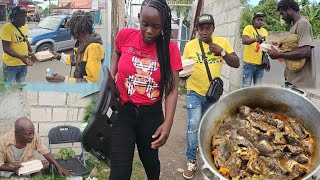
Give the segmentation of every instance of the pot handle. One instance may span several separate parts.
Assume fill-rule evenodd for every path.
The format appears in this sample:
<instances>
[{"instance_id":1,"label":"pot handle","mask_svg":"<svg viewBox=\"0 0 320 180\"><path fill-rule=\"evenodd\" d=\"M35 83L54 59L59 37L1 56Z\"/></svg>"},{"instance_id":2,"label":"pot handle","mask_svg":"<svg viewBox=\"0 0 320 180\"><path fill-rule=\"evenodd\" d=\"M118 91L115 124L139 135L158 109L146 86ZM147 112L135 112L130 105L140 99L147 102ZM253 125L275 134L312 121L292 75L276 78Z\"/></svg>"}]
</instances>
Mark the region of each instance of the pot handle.
<instances>
[{"instance_id":1,"label":"pot handle","mask_svg":"<svg viewBox=\"0 0 320 180\"><path fill-rule=\"evenodd\" d=\"M220 178L218 177L212 172L210 170L205 163L201 168L203 177L204 180L220 180Z\"/></svg>"}]
</instances>

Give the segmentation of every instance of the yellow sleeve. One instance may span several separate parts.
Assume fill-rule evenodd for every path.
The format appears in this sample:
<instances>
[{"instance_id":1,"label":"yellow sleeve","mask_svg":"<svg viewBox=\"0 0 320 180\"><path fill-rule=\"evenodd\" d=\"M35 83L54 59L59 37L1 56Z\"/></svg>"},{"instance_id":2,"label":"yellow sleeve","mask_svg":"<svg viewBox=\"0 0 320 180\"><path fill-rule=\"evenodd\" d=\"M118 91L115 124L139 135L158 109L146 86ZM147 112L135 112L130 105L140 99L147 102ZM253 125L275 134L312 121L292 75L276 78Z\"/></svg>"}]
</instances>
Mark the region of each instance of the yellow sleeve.
<instances>
[{"instance_id":1,"label":"yellow sleeve","mask_svg":"<svg viewBox=\"0 0 320 180\"><path fill-rule=\"evenodd\" d=\"M86 82L91 82L95 83L99 82L102 65L102 61L104 58L104 50L102 45L98 43L93 43L89 45L86 50L87 58L87 62L85 70L86 70L86 76L82 77L88 81Z\"/></svg>"},{"instance_id":2,"label":"yellow sleeve","mask_svg":"<svg viewBox=\"0 0 320 180\"><path fill-rule=\"evenodd\" d=\"M183 59L190 59L189 48L190 44L190 40L185 46L183 54Z\"/></svg>"},{"instance_id":3,"label":"yellow sleeve","mask_svg":"<svg viewBox=\"0 0 320 180\"><path fill-rule=\"evenodd\" d=\"M235 52L234 51L234 50L231 44L228 40L224 38L225 39L224 48L228 54Z\"/></svg>"},{"instance_id":4,"label":"yellow sleeve","mask_svg":"<svg viewBox=\"0 0 320 180\"><path fill-rule=\"evenodd\" d=\"M71 55L70 54L66 54L66 63L65 61L66 65L71 65Z\"/></svg>"},{"instance_id":5,"label":"yellow sleeve","mask_svg":"<svg viewBox=\"0 0 320 180\"><path fill-rule=\"evenodd\" d=\"M72 77L69 77L67 81L71 83L76 83L77 81L77 79Z\"/></svg>"},{"instance_id":6,"label":"yellow sleeve","mask_svg":"<svg viewBox=\"0 0 320 180\"><path fill-rule=\"evenodd\" d=\"M6 25L4 25L1 31L1 40L7 41L11 42L12 41L11 38L11 34L12 30L10 30L10 28L7 23Z\"/></svg>"},{"instance_id":7,"label":"yellow sleeve","mask_svg":"<svg viewBox=\"0 0 320 180\"><path fill-rule=\"evenodd\" d=\"M251 28L252 30L251 25L249 25L245 27L243 31L243 36L246 35L250 37L250 38L254 38L252 37L252 33Z\"/></svg>"}]
</instances>

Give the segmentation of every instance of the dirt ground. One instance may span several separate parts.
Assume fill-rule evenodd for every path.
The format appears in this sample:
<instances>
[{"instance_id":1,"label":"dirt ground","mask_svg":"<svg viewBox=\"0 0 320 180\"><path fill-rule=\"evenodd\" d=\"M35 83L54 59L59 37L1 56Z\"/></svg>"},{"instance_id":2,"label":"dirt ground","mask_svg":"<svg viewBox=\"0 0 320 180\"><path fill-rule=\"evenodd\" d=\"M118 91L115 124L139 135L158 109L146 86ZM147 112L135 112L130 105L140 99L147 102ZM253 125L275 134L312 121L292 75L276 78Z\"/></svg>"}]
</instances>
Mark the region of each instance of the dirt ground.
<instances>
[{"instance_id":1,"label":"dirt ground","mask_svg":"<svg viewBox=\"0 0 320 180\"><path fill-rule=\"evenodd\" d=\"M185 96L180 96L178 100L174 121L169 138L166 144L161 148L159 153L161 164L161 171L160 180L184 180L182 173L180 169L185 169L187 162L185 154L186 145L185 141L187 124L187 111L185 107ZM198 169L193 179L194 180L203 180L202 175L200 169L203 164L201 157L198 157Z\"/></svg>"}]
</instances>

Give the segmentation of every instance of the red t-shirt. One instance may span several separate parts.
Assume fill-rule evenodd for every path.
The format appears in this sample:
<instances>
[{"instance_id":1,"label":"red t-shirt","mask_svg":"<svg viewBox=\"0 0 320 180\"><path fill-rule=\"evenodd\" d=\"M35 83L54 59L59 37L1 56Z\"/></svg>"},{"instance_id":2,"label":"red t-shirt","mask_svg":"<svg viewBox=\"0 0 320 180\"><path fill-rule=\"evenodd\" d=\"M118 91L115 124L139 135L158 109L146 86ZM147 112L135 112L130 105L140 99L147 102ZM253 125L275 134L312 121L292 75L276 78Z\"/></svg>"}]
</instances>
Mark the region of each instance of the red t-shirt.
<instances>
[{"instance_id":1,"label":"red t-shirt","mask_svg":"<svg viewBox=\"0 0 320 180\"><path fill-rule=\"evenodd\" d=\"M137 105L150 105L156 103L160 98L160 69L157 56L156 43L151 44L147 44L142 40L142 36L140 31L135 29L126 28L119 31L116 38L115 43L115 47L117 52L121 53L118 65L118 71L116 80L116 84L119 91L121 99L121 103L131 102ZM179 71L182 69L182 65L180 53L176 43L170 42L169 46L170 54L170 60L172 71Z\"/></svg>"}]
</instances>

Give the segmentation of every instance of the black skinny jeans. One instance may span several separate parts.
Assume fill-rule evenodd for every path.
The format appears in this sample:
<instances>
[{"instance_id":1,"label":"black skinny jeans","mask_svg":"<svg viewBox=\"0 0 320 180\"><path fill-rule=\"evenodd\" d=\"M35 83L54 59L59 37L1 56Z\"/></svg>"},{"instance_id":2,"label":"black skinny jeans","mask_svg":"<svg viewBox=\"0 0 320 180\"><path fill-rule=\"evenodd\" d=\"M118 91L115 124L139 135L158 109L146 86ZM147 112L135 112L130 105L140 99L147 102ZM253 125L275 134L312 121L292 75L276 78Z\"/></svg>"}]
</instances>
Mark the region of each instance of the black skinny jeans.
<instances>
[{"instance_id":1,"label":"black skinny jeans","mask_svg":"<svg viewBox=\"0 0 320 180\"><path fill-rule=\"evenodd\" d=\"M164 118L161 101L158 102L149 106L136 106L130 103L121 106L118 119L114 123L112 130L111 154L110 159L111 172L109 180L129 180L132 172L132 167L135 145L136 143L138 150L140 159L144 167L149 180L158 180L160 173L160 163L158 155L158 149L151 149L151 142L155 140L152 136L160 125L164 122Z\"/></svg>"}]
</instances>

